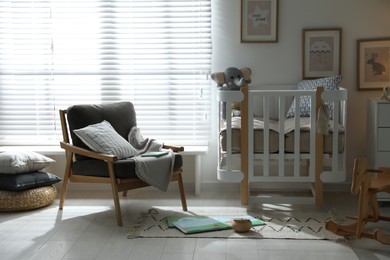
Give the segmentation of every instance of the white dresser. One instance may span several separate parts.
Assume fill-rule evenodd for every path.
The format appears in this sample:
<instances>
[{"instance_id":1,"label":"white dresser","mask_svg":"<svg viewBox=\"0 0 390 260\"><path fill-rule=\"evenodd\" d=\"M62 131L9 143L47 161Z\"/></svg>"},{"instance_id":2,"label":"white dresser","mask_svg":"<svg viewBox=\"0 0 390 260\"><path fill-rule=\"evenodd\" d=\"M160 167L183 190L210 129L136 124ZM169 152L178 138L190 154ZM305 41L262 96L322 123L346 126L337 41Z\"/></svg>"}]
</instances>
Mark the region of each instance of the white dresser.
<instances>
[{"instance_id":1,"label":"white dresser","mask_svg":"<svg viewBox=\"0 0 390 260\"><path fill-rule=\"evenodd\" d=\"M368 102L367 127L368 139L368 157L371 168L386 167L390 167L390 102L374 99L369 99ZM390 201L390 197L389 194L381 193L378 196L378 200L386 201Z\"/></svg>"}]
</instances>

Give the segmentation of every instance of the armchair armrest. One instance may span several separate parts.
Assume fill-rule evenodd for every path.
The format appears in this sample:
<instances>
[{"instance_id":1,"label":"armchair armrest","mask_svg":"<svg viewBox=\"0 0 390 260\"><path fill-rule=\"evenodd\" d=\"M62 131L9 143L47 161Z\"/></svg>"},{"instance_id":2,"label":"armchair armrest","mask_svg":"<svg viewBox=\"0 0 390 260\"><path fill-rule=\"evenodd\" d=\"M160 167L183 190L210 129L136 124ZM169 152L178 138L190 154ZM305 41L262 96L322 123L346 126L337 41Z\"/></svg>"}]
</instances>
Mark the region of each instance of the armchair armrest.
<instances>
[{"instance_id":1,"label":"armchair armrest","mask_svg":"<svg viewBox=\"0 0 390 260\"><path fill-rule=\"evenodd\" d=\"M163 144L163 147L161 148L170 149L171 149L175 152L182 152L184 151L184 147L180 146L169 145Z\"/></svg>"},{"instance_id":2,"label":"armchair armrest","mask_svg":"<svg viewBox=\"0 0 390 260\"><path fill-rule=\"evenodd\" d=\"M72 145L63 141L61 141L60 144L61 148L65 149L65 151L71 152L77 154L96 159L111 162L117 161L118 159L116 155L105 154L96 152L82 148Z\"/></svg>"}]
</instances>

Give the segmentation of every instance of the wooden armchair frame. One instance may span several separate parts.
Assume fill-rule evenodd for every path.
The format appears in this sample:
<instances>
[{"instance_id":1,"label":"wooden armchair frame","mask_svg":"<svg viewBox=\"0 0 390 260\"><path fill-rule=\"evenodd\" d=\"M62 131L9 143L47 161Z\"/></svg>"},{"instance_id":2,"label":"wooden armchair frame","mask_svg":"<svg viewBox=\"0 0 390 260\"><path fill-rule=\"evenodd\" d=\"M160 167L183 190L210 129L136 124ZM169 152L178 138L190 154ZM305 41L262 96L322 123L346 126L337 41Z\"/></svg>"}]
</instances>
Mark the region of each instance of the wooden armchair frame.
<instances>
[{"instance_id":1,"label":"wooden armchair frame","mask_svg":"<svg viewBox=\"0 0 390 260\"><path fill-rule=\"evenodd\" d=\"M103 183L110 184L111 186L116 214L117 225L122 227L123 223L118 193L123 191L123 196L127 196L127 191L130 190L145 187L150 185L137 178L116 178L114 164L118 160L117 156L108 154L99 153L72 145L69 138L69 130L66 115L68 110L59 110L63 137L63 141L60 142L60 146L65 150L66 158L66 164L62 187L60 200L59 209L63 209L65 199L69 182L90 183ZM92 176L74 175L72 168L75 154L82 155L91 158L107 162L109 177L100 177ZM182 168L173 170L171 181L177 181L179 186L180 195L183 211L187 211L187 207L182 176ZM184 151L184 147L170 146L164 145L164 148L171 149L175 152Z\"/></svg>"},{"instance_id":2,"label":"wooden armchair frame","mask_svg":"<svg viewBox=\"0 0 390 260\"><path fill-rule=\"evenodd\" d=\"M358 212L358 216L354 217L346 217L357 221L348 225L341 225L332 220L327 221L325 226L327 230L341 236L355 236L359 238L365 237L366 238L374 239L384 244L390 245L390 235L379 229L375 229L372 233L365 230L365 227L368 222L390 221L390 217L381 215L379 206L376 194L379 192L385 192L390 193L390 168L369 169L367 159L363 158L356 158L354 162L353 175L353 179L351 189L351 193L354 195L359 195Z\"/></svg>"}]
</instances>

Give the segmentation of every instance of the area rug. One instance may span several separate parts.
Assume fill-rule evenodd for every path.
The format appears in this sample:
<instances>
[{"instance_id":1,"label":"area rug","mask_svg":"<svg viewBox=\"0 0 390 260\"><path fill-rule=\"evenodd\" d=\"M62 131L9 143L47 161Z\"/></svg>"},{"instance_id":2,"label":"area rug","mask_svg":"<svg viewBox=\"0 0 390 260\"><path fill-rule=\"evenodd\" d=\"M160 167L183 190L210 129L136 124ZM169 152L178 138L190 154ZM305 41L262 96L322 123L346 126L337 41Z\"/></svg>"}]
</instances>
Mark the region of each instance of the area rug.
<instances>
[{"instance_id":1,"label":"area rug","mask_svg":"<svg viewBox=\"0 0 390 260\"><path fill-rule=\"evenodd\" d=\"M242 238L259 239L291 239L314 240L342 240L343 238L332 233L325 229L325 223L327 219L335 219L331 212L305 211L294 212L288 211L265 211L257 210L252 212L245 209L214 208L214 209L196 208L184 213L180 208L175 209L169 208L153 208L141 215L138 222L131 227L127 237L130 238L227 238L238 239ZM222 217L238 217L236 216L248 215L261 220L265 222L265 225L257 226L252 227L250 231L245 233L237 233L232 229L213 231L191 234L184 234L175 228L169 227L166 220L168 216L186 217L195 216Z\"/></svg>"}]
</instances>

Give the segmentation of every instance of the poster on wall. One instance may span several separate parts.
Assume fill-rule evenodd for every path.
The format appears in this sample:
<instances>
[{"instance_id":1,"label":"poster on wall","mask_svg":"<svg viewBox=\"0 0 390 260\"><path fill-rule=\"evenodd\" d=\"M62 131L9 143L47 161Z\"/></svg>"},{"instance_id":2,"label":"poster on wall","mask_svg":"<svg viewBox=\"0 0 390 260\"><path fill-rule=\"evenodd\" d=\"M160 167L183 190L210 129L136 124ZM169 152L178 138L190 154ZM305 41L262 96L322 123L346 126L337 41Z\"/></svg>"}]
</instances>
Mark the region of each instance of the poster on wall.
<instances>
[{"instance_id":1,"label":"poster on wall","mask_svg":"<svg viewBox=\"0 0 390 260\"><path fill-rule=\"evenodd\" d=\"M247 43L274 42L278 42L278 0L241 0L241 43Z\"/></svg>"},{"instance_id":2,"label":"poster on wall","mask_svg":"<svg viewBox=\"0 0 390 260\"><path fill-rule=\"evenodd\" d=\"M390 77L389 73L390 65L390 37L385 39L372 39L358 40L357 43L357 78L358 90L375 90L382 89L387 86L390 86Z\"/></svg>"},{"instance_id":3,"label":"poster on wall","mask_svg":"<svg viewBox=\"0 0 390 260\"><path fill-rule=\"evenodd\" d=\"M303 79L317 78L330 76L341 75L341 28L332 28L330 29L303 29Z\"/></svg>"}]
</instances>

